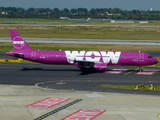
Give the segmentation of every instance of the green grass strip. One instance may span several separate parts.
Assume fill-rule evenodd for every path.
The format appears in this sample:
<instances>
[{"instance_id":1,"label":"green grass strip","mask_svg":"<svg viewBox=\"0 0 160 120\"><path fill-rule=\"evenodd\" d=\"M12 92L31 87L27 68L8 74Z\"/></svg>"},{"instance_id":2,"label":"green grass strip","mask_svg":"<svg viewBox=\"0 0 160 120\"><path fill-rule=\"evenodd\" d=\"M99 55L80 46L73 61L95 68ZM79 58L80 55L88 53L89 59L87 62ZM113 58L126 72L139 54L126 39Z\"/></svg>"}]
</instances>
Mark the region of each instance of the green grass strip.
<instances>
[{"instance_id":1,"label":"green grass strip","mask_svg":"<svg viewBox=\"0 0 160 120\"><path fill-rule=\"evenodd\" d=\"M134 90L135 90L136 86L137 85L108 85L102 84L104 85L96 85L97 87L106 88L110 88L121 89ZM138 89L138 90L145 91L150 91L152 90L149 90L149 84L147 87L147 85L143 87ZM153 86L156 88L153 90L152 91L158 91L159 93L160 89L160 86Z\"/></svg>"}]
</instances>

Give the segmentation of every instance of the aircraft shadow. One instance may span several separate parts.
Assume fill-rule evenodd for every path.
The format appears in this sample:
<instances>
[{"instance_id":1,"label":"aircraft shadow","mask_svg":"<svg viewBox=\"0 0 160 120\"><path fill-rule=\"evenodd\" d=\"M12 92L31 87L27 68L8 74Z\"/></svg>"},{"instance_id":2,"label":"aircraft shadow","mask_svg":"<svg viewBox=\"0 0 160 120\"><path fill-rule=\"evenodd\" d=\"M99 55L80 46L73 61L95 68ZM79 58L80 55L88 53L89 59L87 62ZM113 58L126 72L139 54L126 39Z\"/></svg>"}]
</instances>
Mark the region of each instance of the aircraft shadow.
<instances>
[{"instance_id":1,"label":"aircraft shadow","mask_svg":"<svg viewBox=\"0 0 160 120\"><path fill-rule=\"evenodd\" d=\"M24 68L20 71L79 71L81 70L73 69L50 69L36 68Z\"/></svg>"},{"instance_id":2,"label":"aircraft shadow","mask_svg":"<svg viewBox=\"0 0 160 120\"><path fill-rule=\"evenodd\" d=\"M49 69L45 68L47 69L41 68L24 68L20 70L23 71L65 71L63 72L68 71L79 71L80 73L80 75L86 75L96 73L104 73L99 71L93 70L87 70L84 72L83 72L79 69L53 69L55 68L51 69Z\"/></svg>"},{"instance_id":3,"label":"aircraft shadow","mask_svg":"<svg viewBox=\"0 0 160 120\"><path fill-rule=\"evenodd\" d=\"M89 69L85 71L82 72L80 69L62 69L50 68L52 69L44 68L24 68L20 70L23 71L63 71L61 72L70 71L74 71L72 72L78 71L79 73L79 75L87 75L96 73L100 73L115 72L121 72L126 73L133 72L131 73L141 72L139 70L135 69L130 69L123 71L116 70L108 69L105 71L99 71L92 69L91 70ZM144 72L149 72L153 71L148 69L147 70L147 71L144 69ZM160 71L156 71L156 72L160 72Z\"/></svg>"}]
</instances>

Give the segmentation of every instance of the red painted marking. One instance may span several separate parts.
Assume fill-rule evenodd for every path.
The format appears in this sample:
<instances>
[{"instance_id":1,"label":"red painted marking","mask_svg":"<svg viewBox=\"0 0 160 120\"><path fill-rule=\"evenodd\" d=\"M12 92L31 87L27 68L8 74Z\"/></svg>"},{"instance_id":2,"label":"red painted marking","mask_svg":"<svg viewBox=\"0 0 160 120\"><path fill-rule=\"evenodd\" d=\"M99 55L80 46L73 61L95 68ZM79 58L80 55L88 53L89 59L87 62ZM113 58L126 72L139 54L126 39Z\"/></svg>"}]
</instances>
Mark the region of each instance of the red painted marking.
<instances>
[{"instance_id":1,"label":"red painted marking","mask_svg":"<svg viewBox=\"0 0 160 120\"><path fill-rule=\"evenodd\" d=\"M142 71L145 72L159 72L160 70L154 70L150 69L146 69Z\"/></svg>"},{"instance_id":2,"label":"red painted marking","mask_svg":"<svg viewBox=\"0 0 160 120\"><path fill-rule=\"evenodd\" d=\"M140 75L152 75L156 73L157 72L138 72L135 74Z\"/></svg>"},{"instance_id":3,"label":"red painted marking","mask_svg":"<svg viewBox=\"0 0 160 120\"><path fill-rule=\"evenodd\" d=\"M45 99L44 99L40 101L34 103L26 106L27 107L48 107L49 108L57 105L71 99L72 98L47 98Z\"/></svg>"},{"instance_id":4,"label":"red painted marking","mask_svg":"<svg viewBox=\"0 0 160 120\"><path fill-rule=\"evenodd\" d=\"M123 72L121 71L107 71L103 73L115 74L119 74Z\"/></svg>"},{"instance_id":5,"label":"red painted marking","mask_svg":"<svg viewBox=\"0 0 160 120\"><path fill-rule=\"evenodd\" d=\"M111 70L118 71L127 71L129 69L113 69Z\"/></svg>"},{"instance_id":6,"label":"red painted marking","mask_svg":"<svg viewBox=\"0 0 160 120\"><path fill-rule=\"evenodd\" d=\"M155 74L155 73L160 71L160 70L154 70L150 69L146 69L144 70L142 71L144 72L138 72L135 74L142 75L151 75Z\"/></svg>"},{"instance_id":7,"label":"red painted marking","mask_svg":"<svg viewBox=\"0 0 160 120\"><path fill-rule=\"evenodd\" d=\"M96 117L105 112L107 111L105 110L79 110L75 112L60 120L92 120Z\"/></svg>"},{"instance_id":8,"label":"red painted marking","mask_svg":"<svg viewBox=\"0 0 160 120\"><path fill-rule=\"evenodd\" d=\"M112 69L112 70L104 72L104 73L115 74L119 74L124 73L122 72L129 70L127 69Z\"/></svg>"}]
</instances>

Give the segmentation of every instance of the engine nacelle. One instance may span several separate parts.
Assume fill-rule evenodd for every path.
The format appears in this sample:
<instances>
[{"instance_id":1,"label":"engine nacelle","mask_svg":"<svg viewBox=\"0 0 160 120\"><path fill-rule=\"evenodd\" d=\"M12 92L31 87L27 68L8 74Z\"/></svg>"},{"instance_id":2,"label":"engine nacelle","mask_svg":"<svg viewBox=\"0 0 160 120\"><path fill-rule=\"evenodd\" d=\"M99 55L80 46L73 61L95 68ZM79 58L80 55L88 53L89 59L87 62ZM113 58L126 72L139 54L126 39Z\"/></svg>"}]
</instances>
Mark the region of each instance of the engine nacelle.
<instances>
[{"instance_id":1,"label":"engine nacelle","mask_svg":"<svg viewBox=\"0 0 160 120\"><path fill-rule=\"evenodd\" d=\"M105 71L107 67L107 64L105 63L96 63L95 62L94 67L96 70Z\"/></svg>"}]
</instances>

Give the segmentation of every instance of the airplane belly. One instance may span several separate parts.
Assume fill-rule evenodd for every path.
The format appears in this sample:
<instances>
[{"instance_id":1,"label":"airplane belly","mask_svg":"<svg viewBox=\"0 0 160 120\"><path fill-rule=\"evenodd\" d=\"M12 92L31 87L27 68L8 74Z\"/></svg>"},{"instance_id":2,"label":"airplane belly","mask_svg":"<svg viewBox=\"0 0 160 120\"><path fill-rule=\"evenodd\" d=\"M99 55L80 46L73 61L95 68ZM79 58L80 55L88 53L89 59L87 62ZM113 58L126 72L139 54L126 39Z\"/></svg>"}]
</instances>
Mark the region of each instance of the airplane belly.
<instances>
[{"instance_id":1,"label":"airplane belly","mask_svg":"<svg viewBox=\"0 0 160 120\"><path fill-rule=\"evenodd\" d=\"M128 58L122 58L124 59L120 59L118 65L125 65L123 66L127 65L125 66L132 66L130 65L134 66L135 64L135 67L138 63L138 61L134 59Z\"/></svg>"},{"instance_id":2,"label":"airplane belly","mask_svg":"<svg viewBox=\"0 0 160 120\"><path fill-rule=\"evenodd\" d=\"M68 64L67 59L64 57L55 57L53 58L52 58L50 62L53 64Z\"/></svg>"},{"instance_id":3,"label":"airplane belly","mask_svg":"<svg viewBox=\"0 0 160 120\"><path fill-rule=\"evenodd\" d=\"M141 61L133 59L125 59L125 61L124 59L122 63L121 61L122 65L131 66L141 66L145 65L145 62L143 61Z\"/></svg>"}]
</instances>

